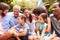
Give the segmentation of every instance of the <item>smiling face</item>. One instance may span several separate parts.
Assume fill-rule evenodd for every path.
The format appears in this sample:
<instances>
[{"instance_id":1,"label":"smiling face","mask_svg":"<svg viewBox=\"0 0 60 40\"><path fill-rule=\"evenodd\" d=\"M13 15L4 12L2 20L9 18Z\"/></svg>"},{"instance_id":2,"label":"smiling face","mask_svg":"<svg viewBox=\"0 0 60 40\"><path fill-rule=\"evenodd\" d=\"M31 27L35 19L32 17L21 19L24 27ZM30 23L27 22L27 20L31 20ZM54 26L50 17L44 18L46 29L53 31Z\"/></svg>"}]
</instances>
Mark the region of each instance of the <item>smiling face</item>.
<instances>
[{"instance_id":1,"label":"smiling face","mask_svg":"<svg viewBox=\"0 0 60 40\"><path fill-rule=\"evenodd\" d=\"M14 16L17 17L18 17L20 11L17 9L12 10L14 11Z\"/></svg>"},{"instance_id":2,"label":"smiling face","mask_svg":"<svg viewBox=\"0 0 60 40\"><path fill-rule=\"evenodd\" d=\"M54 3L53 6L52 10L54 15L56 16L60 15L60 9L58 1L57 3Z\"/></svg>"}]
</instances>

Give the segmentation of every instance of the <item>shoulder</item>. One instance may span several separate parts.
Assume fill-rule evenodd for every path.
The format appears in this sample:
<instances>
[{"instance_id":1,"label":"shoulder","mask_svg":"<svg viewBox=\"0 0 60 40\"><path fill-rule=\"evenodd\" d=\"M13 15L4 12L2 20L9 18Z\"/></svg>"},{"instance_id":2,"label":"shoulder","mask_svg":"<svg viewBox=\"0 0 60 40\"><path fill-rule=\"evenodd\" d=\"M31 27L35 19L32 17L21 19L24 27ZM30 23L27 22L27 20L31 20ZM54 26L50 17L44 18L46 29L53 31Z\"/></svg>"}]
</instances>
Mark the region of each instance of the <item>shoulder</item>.
<instances>
[{"instance_id":1,"label":"shoulder","mask_svg":"<svg viewBox=\"0 0 60 40\"><path fill-rule=\"evenodd\" d=\"M8 12L7 15L9 16L13 16L13 12Z\"/></svg>"},{"instance_id":2,"label":"shoulder","mask_svg":"<svg viewBox=\"0 0 60 40\"><path fill-rule=\"evenodd\" d=\"M49 16L50 18L54 17L54 14L50 14Z\"/></svg>"},{"instance_id":3,"label":"shoulder","mask_svg":"<svg viewBox=\"0 0 60 40\"><path fill-rule=\"evenodd\" d=\"M44 23L43 26L45 27L49 24L46 23Z\"/></svg>"}]
</instances>

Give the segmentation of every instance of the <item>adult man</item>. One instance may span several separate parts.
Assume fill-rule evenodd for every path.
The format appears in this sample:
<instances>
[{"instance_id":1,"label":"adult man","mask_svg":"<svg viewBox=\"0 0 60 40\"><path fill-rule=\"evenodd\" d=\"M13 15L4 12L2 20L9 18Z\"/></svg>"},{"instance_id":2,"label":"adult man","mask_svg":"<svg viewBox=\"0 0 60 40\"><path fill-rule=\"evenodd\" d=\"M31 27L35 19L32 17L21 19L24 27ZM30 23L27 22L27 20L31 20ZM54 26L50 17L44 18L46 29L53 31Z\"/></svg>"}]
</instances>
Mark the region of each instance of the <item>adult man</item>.
<instances>
[{"instance_id":1,"label":"adult man","mask_svg":"<svg viewBox=\"0 0 60 40\"><path fill-rule=\"evenodd\" d=\"M53 4L53 9L52 7L53 15L51 17L51 25L52 23L51 28L52 33L54 29L55 32L55 35L52 35L50 38L50 40L56 40L60 40L60 2L57 2ZM54 39L52 39L52 38L53 38Z\"/></svg>"},{"instance_id":2,"label":"adult man","mask_svg":"<svg viewBox=\"0 0 60 40\"><path fill-rule=\"evenodd\" d=\"M18 23L18 18L17 17L22 14L19 12L21 11L21 7L18 5L14 5L13 8L13 12L11 14L11 12L6 15L10 15L12 18L11 22L12 20L16 26Z\"/></svg>"},{"instance_id":3,"label":"adult man","mask_svg":"<svg viewBox=\"0 0 60 40\"><path fill-rule=\"evenodd\" d=\"M8 4L4 3L0 3L0 40L7 40L12 34L13 33L9 30L8 30L10 26L9 25L7 20L6 19L7 15L5 14L8 12L9 8L10 8ZM9 20L9 19L8 18L8 20ZM4 20L5 20L5 21L4 22Z\"/></svg>"}]
</instances>

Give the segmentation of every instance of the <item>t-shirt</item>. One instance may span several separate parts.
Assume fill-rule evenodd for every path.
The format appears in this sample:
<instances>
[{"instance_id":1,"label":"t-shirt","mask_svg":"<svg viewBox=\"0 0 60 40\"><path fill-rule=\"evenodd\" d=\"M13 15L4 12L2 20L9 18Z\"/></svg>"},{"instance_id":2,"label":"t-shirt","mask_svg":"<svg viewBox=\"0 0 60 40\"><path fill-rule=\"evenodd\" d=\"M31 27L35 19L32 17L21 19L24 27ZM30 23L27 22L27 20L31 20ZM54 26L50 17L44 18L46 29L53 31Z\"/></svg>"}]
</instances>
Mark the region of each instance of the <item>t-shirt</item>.
<instances>
[{"instance_id":1,"label":"t-shirt","mask_svg":"<svg viewBox=\"0 0 60 40\"><path fill-rule=\"evenodd\" d=\"M44 28L45 27L48 25L45 23L42 24L36 23L36 25L41 32Z\"/></svg>"},{"instance_id":2,"label":"t-shirt","mask_svg":"<svg viewBox=\"0 0 60 40\"><path fill-rule=\"evenodd\" d=\"M35 35L35 20L32 20L31 24L27 19L26 22L29 26L29 34L34 35Z\"/></svg>"},{"instance_id":3,"label":"t-shirt","mask_svg":"<svg viewBox=\"0 0 60 40\"><path fill-rule=\"evenodd\" d=\"M29 29L29 27L27 23L26 22L23 26L19 24L17 26L16 30L19 31L21 29Z\"/></svg>"},{"instance_id":4,"label":"t-shirt","mask_svg":"<svg viewBox=\"0 0 60 40\"><path fill-rule=\"evenodd\" d=\"M56 34L59 38L60 36L60 20L58 20L53 16L49 17L51 18L51 23L52 21L51 25L52 24L51 28L52 32L54 29Z\"/></svg>"}]
</instances>

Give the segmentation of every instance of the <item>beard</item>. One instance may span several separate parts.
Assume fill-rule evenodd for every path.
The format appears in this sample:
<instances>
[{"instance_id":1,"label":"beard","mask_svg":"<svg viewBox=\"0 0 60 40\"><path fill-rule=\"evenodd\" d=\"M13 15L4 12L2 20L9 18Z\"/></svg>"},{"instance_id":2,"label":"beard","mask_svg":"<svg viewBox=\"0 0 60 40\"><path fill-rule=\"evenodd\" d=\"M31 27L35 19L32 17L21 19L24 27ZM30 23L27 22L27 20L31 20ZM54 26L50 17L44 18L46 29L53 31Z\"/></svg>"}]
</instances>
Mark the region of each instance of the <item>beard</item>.
<instances>
[{"instance_id":1,"label":"beard","mask_svg":"<svg viewBox=\"0 0 60 40\"><path fill-rule=\"evenodd\" d=\"M1 14L3 18L5 15L4 13Z\"/></svg>"}]
</instances>

